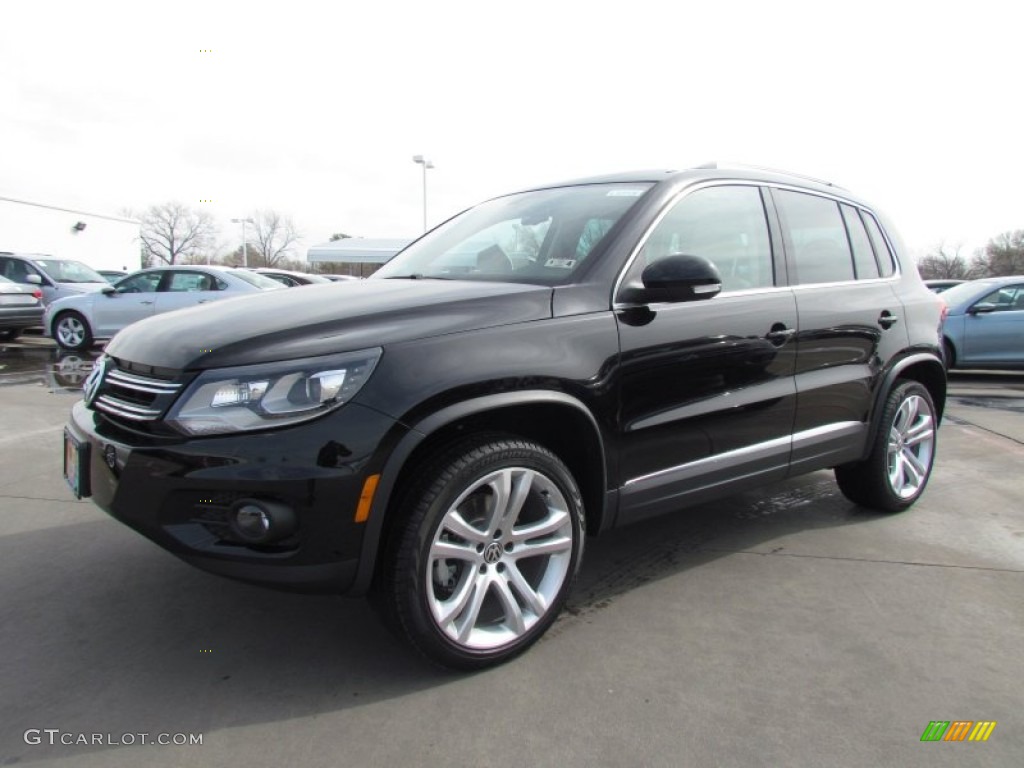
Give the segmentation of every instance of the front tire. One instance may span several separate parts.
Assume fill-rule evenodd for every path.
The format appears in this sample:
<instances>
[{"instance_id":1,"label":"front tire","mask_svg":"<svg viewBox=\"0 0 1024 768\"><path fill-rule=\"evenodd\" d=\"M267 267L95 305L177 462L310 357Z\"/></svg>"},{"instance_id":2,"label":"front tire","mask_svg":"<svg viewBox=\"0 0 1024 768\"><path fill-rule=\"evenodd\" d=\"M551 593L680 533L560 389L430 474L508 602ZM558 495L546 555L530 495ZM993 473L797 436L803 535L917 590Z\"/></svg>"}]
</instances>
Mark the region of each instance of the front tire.
<instances>
[{"instance_id":1,"label":"front tire","mask_svg":"<svg viewBox=\"0 0 1024 768\"><path fill-rule=\"evenodd\" d=\"M938 420L930 393L923 385L915 381L904 381L896 385L887 398L871 452L867 459L861 462L836 467L835 474L840 489L847 498L862 506L889 512L899 512L911 506L922 494L929 479L934 461Z\"/></svg>"},{"instance_id":2,"label":"front tire","mask_svg":"<svg viewBox=\"0 0 1024 768\"><path fill-rule=\"evenodd\" d=\"M532 442L506 435L475 436L451 447L434 462L421 469L411 483L401 511L406 522L389 561L385 562L378 596L400 633L433 662L451 668L465 670L479 669L506 661L535 643L559 615L582 557L584 514L579 490L569 470L552 452Z\"/></svg>"},{"instance_id":3,"label":"front tire","mask_svg":"<svg viewBox=\"0 0 1024 768\"><path fill-rule=\"evenodd\" d=\"M72 311L60 313L54 320L52 334L57 344L63 348L71 350L82 350L90 348L93 342L93 337L87 321L80 313Z\"/></svg>"}]
</instances>

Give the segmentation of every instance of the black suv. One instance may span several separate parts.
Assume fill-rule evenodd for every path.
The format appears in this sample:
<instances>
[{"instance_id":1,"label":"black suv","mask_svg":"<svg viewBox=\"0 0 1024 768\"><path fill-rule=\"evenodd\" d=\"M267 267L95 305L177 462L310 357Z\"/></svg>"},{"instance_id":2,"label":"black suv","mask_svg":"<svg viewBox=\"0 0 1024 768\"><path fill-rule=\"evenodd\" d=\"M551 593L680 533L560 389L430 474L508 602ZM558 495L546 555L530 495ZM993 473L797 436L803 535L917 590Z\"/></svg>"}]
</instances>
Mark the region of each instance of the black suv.
<instances>
[{"instance_id":1,"label":"black suv","mask_svg":"<svg viewBox=\"0 0 1024 768\"><path fill-rule=\"evenodd\" d=\"M778 173L708 167L676 172L631 173L553 185L497 198L463 212L416 241L369 279L242 298L144 320L118 333L96 365L65 433L65 473L74 490L176 555L208 571L271 586L372 595L387 621L435 662L472 669L507 659L533 643L555 620L582 559L584 534L601 534L619 526L801 473L833 467L841 491L858 505L901 511L921 496L931 470L946 387L939 334L942 306L904 257L894 232L870 206L836 186Z\"/></svg>"}]
</instances>

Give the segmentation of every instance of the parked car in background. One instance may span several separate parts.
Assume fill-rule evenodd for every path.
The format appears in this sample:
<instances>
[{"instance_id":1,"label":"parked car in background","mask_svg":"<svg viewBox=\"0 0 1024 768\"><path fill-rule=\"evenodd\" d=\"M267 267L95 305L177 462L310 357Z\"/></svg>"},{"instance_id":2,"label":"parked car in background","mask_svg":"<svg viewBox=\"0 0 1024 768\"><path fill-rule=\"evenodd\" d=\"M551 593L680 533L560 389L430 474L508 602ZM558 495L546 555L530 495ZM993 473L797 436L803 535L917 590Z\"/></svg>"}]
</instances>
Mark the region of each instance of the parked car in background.
<instances>
[{"instance_id":1,"label":"parked car in background","mask_svg":"<svg viewBox=\"0 0 1024 768\"><path fill-rule=\"evenodd\" d=\"M0 255L0 275L16 283L38 287L42 293L42 302L44 306L60 298L97 291L110 284L104 277L84 263L69 259L64 259L38 254L18 254L3 251Z\"/></svg>"},{"instance_id":2,"label":"parked car in background","mask_svg":"<svg viewBox=\"0 0 1024 768\"><path fill-rule=\"evenodd\" d=\"M0 340L7 341L17 338L25 328L41 325L43 313L41 288L25 285L20 285L4 277L0 277Z\"/></svg>"},{"instance_id":3,"label":"parked car in background","mask_svg":"<svg viewBox=\"0 0 1024 768\"><path fill-rule=\"evenodd\" d=\"M949 289L941 295L949 310L944 323L944 354L947 368L1004 369L1024 369L1024 276L1009 276L968 281Z\"/></svg>"},{"instance_id":4,"label":"parked car in background","mask_svg":"<svg viewBox=\"0 0 1024 768\"><path fill-rule=\"evenodd\" d=\"M931 290L936 293L942 293L948 289L966 282L965 280L955 279L930 279L924 281L925 285Z\"/></svg>"},{"instance_id":5,"label":"parked car in background","mask_svg":"<svg viewBox=\"0 0 1024 768\"><path fill-rule=\"evenodd\" d=\"M889 513L908 509L924 492L933 464L946 391L940 336L942 300L926 289L892 229L871 205L839 187L790 175L745 169L705 167L691 170L630 173L549 185L483 202L430 231L364 281L249 297L142 321L117 336L97 362L64 433L64 473L73 491L195 566L248 581L289 588L370 594L388 623L430 659L448 666L471 670L507 660L536 641L558 617L584 554L584 537L810 471L834 468L839 489L855 503ZM123 588L148 588L121 563Z\"/></svg>"},{"instance_id":6,"label":"parked car in background","mask_svg":"<svg viewBox=\"0 0 1024 768\"><path fill-rule=\"evenodd\" d=\"M98 340L108 339L128 325L149 316L240 295L283 288L279 282L250 271L213 266L168 266L141 270L97 292L60 299L47 306L43 322L46 334L53 337L60 346L67 349L86 349Z\"/></svg>"},{"instance_id":7,"label":"parked car in background","mask_svg":"<svg viewBox=\"0 0 1024 768\"><path fill-rule=\"evenodd\" d=\"M287 287L294 287L306 285L332 282L324 276L317 275L295 271L272 268L248 268L249 270L274 280Z\"/></svg>"},{"instance_id":8,"label":"parked car in background","mask_svg":"<svg viewBox=\"0 0 1024 768\"><path fill-rule=\"evenodd\" d=\"M125 277L131 273L126 271L108 270L97 270L99 274L112 284Z\"/></svg>"}]
</instances>

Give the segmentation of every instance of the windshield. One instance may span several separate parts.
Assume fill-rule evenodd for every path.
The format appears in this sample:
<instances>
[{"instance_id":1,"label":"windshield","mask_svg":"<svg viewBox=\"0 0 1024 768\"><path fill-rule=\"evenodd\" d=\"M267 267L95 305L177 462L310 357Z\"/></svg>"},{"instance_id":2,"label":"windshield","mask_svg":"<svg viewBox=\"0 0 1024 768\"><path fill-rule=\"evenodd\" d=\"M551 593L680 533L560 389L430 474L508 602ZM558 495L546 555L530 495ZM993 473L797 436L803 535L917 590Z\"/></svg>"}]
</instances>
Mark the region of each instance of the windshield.
<instances>
[{"instance_id":1,"label":"windshield","mask_svg":"<svg viewBox=\"0 0 1024 768\"><path fill-rule=\"evenodd\" d=\"M410 277L540 283L550 285L566 282L594 250L611 228L652 185L648 183L610 183L557 188L510 195L486 202L461 214L407 248L375 273L373 279Z\"/></svg>"},{"instance_id":2,"label":"windshield","mask_svg":"<svg viewBox=\"0 0 1024 768\"><path fill-rule=\"evenodd\" d=\"M57 259L33 259L34 263L40 267L54 280L61 283L108 283L108 281L87 265L77 261Z\"/></svg>"}]
</instances>

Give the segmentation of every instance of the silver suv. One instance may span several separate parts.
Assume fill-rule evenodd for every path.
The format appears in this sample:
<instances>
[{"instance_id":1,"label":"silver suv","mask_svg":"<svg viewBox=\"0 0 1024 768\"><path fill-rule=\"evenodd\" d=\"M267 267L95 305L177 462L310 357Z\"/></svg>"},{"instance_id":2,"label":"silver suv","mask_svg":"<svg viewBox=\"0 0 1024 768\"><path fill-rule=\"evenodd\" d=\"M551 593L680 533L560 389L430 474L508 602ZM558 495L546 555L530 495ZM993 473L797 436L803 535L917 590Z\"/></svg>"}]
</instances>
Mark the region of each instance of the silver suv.
<instances>
[{"instance_id":1,"label":"silver suv","mask_svg":"<svg viewBox=\"0 0 1024 768\"><path fill-rule=\"evenodd\" d=\"M44 306L59 298L101 290L105 286L109 286L109 282L87 265L79 261L59 258L41 254L18 254L3 251L0 255L0 275L16 283L35 286L42 290Z\"/></svg>"}]
</instances>

